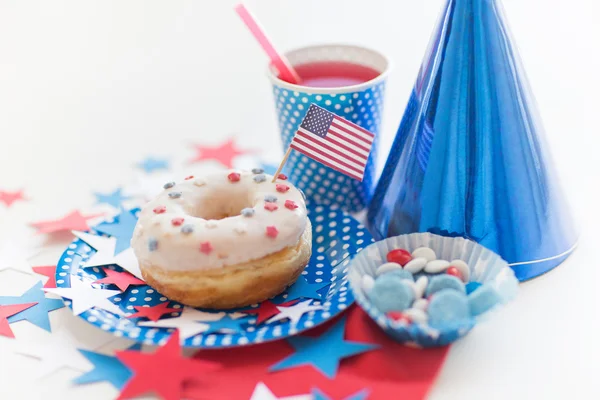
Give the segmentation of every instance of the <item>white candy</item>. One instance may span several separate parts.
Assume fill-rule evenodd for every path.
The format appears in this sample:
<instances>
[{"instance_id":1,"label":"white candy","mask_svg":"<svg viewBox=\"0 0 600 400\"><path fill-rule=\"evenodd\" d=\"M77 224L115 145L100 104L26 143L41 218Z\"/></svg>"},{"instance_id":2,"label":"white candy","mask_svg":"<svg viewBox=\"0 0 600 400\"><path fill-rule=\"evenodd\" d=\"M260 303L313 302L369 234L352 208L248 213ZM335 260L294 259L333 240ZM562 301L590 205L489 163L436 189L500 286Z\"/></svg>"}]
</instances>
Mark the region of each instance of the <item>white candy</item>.
<instances>
[{"instance_id":1,"label":"white candy","mask_svg":"<svg viewBox=\"0 0 600 400\"><path fill-rule=\"evenodd\" d=\"M424 258L429 262L437 259L436 253L430 248L426 247L419 247L412 252L412 257L415 258Z\"/></svg>"},{"instance_id":2,"label":"white candy","mask_svg":"<svg viewBox=\"0 0 600 400\"><path fill-rule=\"evenodd\" d=\"M427 260L428 259L420 257L422 258L414 258L406 264L404 265L404 269L414 274L421 271L425 266L427 264Z\"/></svg>"},{"instance_id":3,"label":"white candy","mask_svg":"<svg viewBox=\"0 0 600 400\"><path fill-rule=\"evenodd\" d=\"M413 322L423 324L427 323L428 319L426 312L420 309L416 308L412 308L410 309L404 310L402 313L406 316Z\"/></svg>"},{"instance_id":4,"label":"white candy","mask_svg":"<svg viewBox=\"0 0 600 400\"><path fill-rule=\"evenodd\" d=\"M418 299L422 298L424 294L428 284L428 278L425 276L420 276L415 283L415 298Z\"/></svg>"},{"instance_id":5,"label":"white candy","mask_svg":"<svg viewBox=\"0 0 600 400\"><path fill-rule=\"evenodd\" d=\"M363 275L362 277L361 286L364 293L367 294L371 291L375 283L375 280L369 275Z\"/></svg>"},{"instance_id":6,"label":"white candy","mask_svg":"<svg viewBox=\"0 0 600 400\"><path fill-rule=\"evenodd\" d=\"M376 272L377 276L379 276L388 272L395 270L402 269L402 267L400 264L392 262L388 262L388 263L383 264L377 268Z\"/></svg>"},{"instance_id":7,"label":"white candy","mask_svg":"<svg viewBox=\"0 0 600 400\"><path fill-rule=\"evenodd\" d=\"M450 262L450 266L456 267L461 274L462 279L465 283L469 282L470 274L470 270L467 263L462 260L458 259L457 259Z\"/></svg>"},{"instance_id":8,"label":"white candy","mask_svg":"<svg viewBox=\"0 0 600 400\"><path fill-rule=\"evenodd\" d=\"M438 273L446 270L450 265L451 264L447 261L443 260L435 260L433 261L429 261L425 267L424 270L428 273Z\"/></svg>"},{"instance_id":9,"label":"white candy","mask_svg":"<svg viewBox=\"0 0 600 400\"><path fill-rule=\"evenodd\" d=\"M418 298L420 299L415 300L413 304L412 308L419 309L424 311L427 309L428 303L429 303L427 299L422 298Z\"/></svg>"}]
</instances>

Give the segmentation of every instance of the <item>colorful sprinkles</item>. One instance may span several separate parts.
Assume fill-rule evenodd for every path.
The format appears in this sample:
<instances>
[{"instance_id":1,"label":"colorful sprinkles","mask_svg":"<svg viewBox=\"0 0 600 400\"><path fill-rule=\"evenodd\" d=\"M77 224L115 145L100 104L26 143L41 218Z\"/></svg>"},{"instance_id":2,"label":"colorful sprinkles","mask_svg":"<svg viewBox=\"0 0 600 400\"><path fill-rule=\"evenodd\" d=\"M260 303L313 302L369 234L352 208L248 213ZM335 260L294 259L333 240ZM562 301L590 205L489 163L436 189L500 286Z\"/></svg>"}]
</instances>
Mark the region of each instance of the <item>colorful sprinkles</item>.
<instances>
[{"instance_id":1,"label":"colorful sprinkles","mask_svg":"<svg viewBox=\"0 0 600 400\"><path fill-rule=\"evenodd\" d=\"M175 182L167 182L169 183L165 183L163 186L164 189L168 189L173 187L175 186Z\"/></svg>"},{"instance_id":2,"label":"colorful sprinkles","mask_svg":"<svg viewBox=\"0 0 600 400\"><path fill-rule=\"evenodd\" d=\"M207 241L200 244L200 251L205 254L207 255L211 253L213 249L213 248L210 242Z\"/></svg>"},{"instance_id":3,"label":"colorful sprinkles","mask_svg":"<svg viewBox=\"0 0 600 400\"><path fill-rule=\"evenodd\" d=\"M148 248L150 252L157 250L158 246L158 241L154 238L149 238L148 241Z\"/></svg>"},{"instance_id":4,"label":"colorful sprinkles","mask_svg":"<svg viewBox=\"0 0 600 400\"><path fill-rule=\"evenodd\" d=\"M172 193L168 193L168 196L172 199L176 199L181 197L182 195L182 193L180 192L170 192Z\"/></svg>"},{"instance_id":5,"label":"colorful sprinkles","mask_svg":"<svg viewBox=\"0 0 600 400\"><path fill-rule=\"evenodd\" d=\"M191 176L187 176L187 177L183 179L185 180L189 180L194 178L194 176L193 175L189 175Z\"/></svg>"},{"instance_id":6,"label":"colorful sprinkles","mask_svg":"<svg viewBox=\"0 0 600 400\"><path fill-rule=\"evenodd\" d=\"M252 173L256 175L258 174L262 174L264 173L264 169L262 168L253 168L251 171Z\"/></svg>"},{"instance_id":7,"label":"colorful sprinkles","mask_svg":"<svg viewBox=\"0 0 600 400\"><path fill-rule=\"evenodd\" d=\"M267 226L266 229L266 236L270 237L271 238L276 238L279 232L277 228L274 226Z\"/></svg>"},{"instance_id":8,"label":"colorful sprinkles","mask_svg":"<svg viewBox=\"0 0 600 400\"><path fill-rule=\"evenodd\" d=\"M277 202L277 196L276 196L272 194L268 194L264 196L264 200L265 202L269 202L274 203L272 202Z\"/></svg>"},{"instance_id":9,"label":"colorful sprinkles","mask_svg":"<svg viewBox=\"0 0 600 400\"><path fill-rule=\"evenodd\" d=\"M272 212L273 211L277 210L278 208L277 204L270 202L266 202L264 206L265 209Z\"/></svg>"},{"instance_id":10,"label":"colorful sprinkles","mask_svg":"<svg viewBox=\"0 0 600 400\"><path fill-rule=\"evenodd\" d=\"M184 218L179 217L177 218L173 218L171 221L172 225L175 226L181 226L183 224L184 220Z\"/></svg>"},{"instance_id":11,"label":"colorful sprinkles","mask_svg":"<svg viewBox=\"0 0 600 400\"><path fill-rule=\"evenodd\" d=\"M286 200L284 204L286 208L291 209L289 210L293 210L299 207L298 206L293 200Z\"/></svg>"},{"instance_id":12,"label":"colorful sprinkles","mask_svg":"<svg viewBox=\"0 0 600 400\"><path fill-rule=\"evenodd\" d=\"M228 178L230 182L236 182L240 181L241 177L239 173L235 172L231 172L233 173L228 174L227 178Z\"/></svg>"},{"instance_id":13,"label":"colorful sprinkles","mask_svg":"<svg viewBox=\"0 0 600 400\"><path fill-rule=\"evenodd\" d=\"M194 232L194 228L193 225L187 224L181 227L181 233L188 234Z\"/></svg>"},{"instance_id":14,"label":"colorful sprinkles","mask_svg":"<svg viewBox=\"0 0 600 400\"><path fill-rule=\"evenodd\" d=\"M281 180L286 180L289 178L286 175L281 173L282 174L280 174L276 177Z\"/></svg>"},{"instance_id":15,"label":"colorful sprinkles","mask_svg":"<svg viewBox=\"0 0 600 400\"><path fill-rule=\"evenodd\" d=\"M166 211L166 207L164 206L158 206L153 209L153 212L157 214L161 214L165 212Z\"/></svg>"},{"instance_id":16,"label":"colorful sprinkles","mask_svg":"<svg viewBox=\"0 0 600 400\"><path fill-rule=\"evenodd\" d=\"M276 184L276 190L281 193L283 193L287 192L290 188L289 186L282 184Z\"/></svg>"},{"instance_id":17,"label":"colorful sprinkles","mask_svg":"<svg viewBox=\"0 0 600 400\"><path fill-rule=\"evenodd\" d=\"M254 216L255 212L256 211L252 208L245 208L241 210L241 215L243 215L245 217L250 217Z\"/></svg>"},{"instance_id":18,"label":"colorful sprinkles","mask_svg":"<svg viewBox=\"0 0 600 400\"><path fill-rule=\"evenodd\" d=\"M254 182L259 183L265 182L266 180L266 175L262 174L261 174L253 176L253 178Z\"/></svg>"}]
</instances>

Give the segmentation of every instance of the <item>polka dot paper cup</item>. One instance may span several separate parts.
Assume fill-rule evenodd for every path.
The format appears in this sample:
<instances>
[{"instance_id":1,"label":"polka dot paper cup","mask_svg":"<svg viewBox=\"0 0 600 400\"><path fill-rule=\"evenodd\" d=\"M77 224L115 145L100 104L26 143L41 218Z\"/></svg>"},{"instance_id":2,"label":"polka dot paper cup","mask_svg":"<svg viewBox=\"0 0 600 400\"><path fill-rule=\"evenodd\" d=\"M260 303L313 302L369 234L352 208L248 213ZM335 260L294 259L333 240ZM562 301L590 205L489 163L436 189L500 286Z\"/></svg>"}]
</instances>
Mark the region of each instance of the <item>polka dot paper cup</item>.
<instances>
[{"instance_id":1,"label":"polka dot paper cup","mask_svg":"<svg viewBox=\"0 0 600 400\"><path fill-rule=\"evenodd\" d=\"M360 84L336 87L313 87L291 84L278 78L277 71L271 68L269 74L273 87L276 109L284 151L287 149L311 103L326 109L374 133L375 137L370 156L367 162L363 181L360 182L315 161L295 151L292 152L286 164L286 170L290 172L290 180L305 193L308 199L316 204L329 205L337 204L345 211L356 212L365 208L373 194L375 183L375 164L377 157L378 134L380 130L385 86L389 65L388 60L378 52L362 47L346 45L321 45L297 49L286 54L291 64L297 67L317 63L346 63L368 68L379 73L376 77Z\"/></svg>"},{"instance_id":2,"label":"polka dot paper cup","mask_svg":"<svg viewBox=\"0 0 600 400\"><path fill-rule=\"evenodd\" d=\"M411 323L391 319L373 305L366 293L364 281L371 281L365 275L375 279L377 268L387 262L386 255L393 249L404 249L411 253L419 247L430 247L436 254L438 260L462 260L468 265L469 275L467 286L473 282L481 284L473 293L484 288L488 290L493 288L496 293L497 307L513 299L517 295L518 283L513 271L501 257L481 245L461 237L445 237L429 233L415 233L388 238L368 246L353 259L350 266L349 277L350 285L357 302L386 333L398 341L418 347L430 347L446 345L460 338L470 331L477 321L488 317L492 309L477 316L433 327L427 322L412 321Z\"/></svg>"}]
</instances>

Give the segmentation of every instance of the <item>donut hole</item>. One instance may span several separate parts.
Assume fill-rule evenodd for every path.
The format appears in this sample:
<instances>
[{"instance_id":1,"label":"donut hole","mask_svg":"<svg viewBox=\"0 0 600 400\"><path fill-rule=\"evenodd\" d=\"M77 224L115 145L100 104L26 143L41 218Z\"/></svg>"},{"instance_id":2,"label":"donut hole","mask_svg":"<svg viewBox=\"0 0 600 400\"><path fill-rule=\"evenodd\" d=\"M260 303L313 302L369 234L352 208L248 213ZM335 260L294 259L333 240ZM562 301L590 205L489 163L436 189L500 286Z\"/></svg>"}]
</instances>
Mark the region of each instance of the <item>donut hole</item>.
<instances>
[{"instance_id":1,"label":"donut hole","mask_svg":"<svg viewBox=\"0 0 600 400\"><path fill-rule=\"evenodd\" d=\"M185 212L192 216L208 220L219 220L240 215L242 209L254 207L249 196L228 196L226 197L212 198L208 199L206 198L188 206Z\"/></svg>"}]
</instances>

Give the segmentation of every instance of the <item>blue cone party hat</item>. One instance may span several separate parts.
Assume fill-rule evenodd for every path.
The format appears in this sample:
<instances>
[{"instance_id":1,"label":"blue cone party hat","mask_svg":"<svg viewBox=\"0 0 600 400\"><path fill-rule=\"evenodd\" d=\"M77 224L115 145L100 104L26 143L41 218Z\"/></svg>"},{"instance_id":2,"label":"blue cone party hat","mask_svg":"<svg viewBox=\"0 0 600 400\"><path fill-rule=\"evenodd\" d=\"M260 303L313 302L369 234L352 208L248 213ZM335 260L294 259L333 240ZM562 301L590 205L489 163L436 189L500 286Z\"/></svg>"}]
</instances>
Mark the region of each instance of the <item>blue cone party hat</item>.
<instances>
[{"instance_id":1,"label":"blue cone party hat","mask_svg":"<svg viewBox=\"0 0 600 400\"><path fill-rule=\"evenodd\" d=\"M445 6L423 62L415 85L369 209L367 218L370 229L377 239L401 234L426 231L447 236L462 236L478 242L499 254L509 262L520 280L530 279L551 269L561 263L577 245L577 234L572 225L571 216L553 170L553 163L543 139L544 130L537 114L535 102L507 27L501 5L498 0L448 0Z\"/></svg>"}]
</instances>

